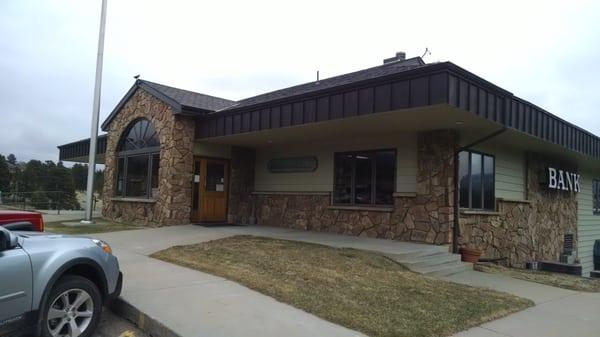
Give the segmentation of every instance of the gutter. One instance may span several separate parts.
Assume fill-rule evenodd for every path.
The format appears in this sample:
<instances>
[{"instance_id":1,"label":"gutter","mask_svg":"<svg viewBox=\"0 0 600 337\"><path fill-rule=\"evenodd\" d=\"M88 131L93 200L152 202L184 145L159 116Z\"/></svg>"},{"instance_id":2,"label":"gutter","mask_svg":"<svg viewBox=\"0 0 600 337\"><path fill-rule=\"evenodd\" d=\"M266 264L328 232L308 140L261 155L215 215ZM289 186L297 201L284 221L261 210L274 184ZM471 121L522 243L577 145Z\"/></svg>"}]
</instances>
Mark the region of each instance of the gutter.
<instances>
[{"instance_id":1,"label":"gutter","mask_svg":"<svg viewBox=\"0 0 600 337\"><path fill-rule=\"evenodd\" d=\"M498 136L506 131L508 127L502 127L502 128L467 145L458 148L454 153L454 194L454 218L452 248L453 253L458 253L458 245L457 241L460 234L460 229L459 224L460 216L459 193L458 170L458 157L460 152L468 150L475 146Z\"/></svg>"}]
</instances>

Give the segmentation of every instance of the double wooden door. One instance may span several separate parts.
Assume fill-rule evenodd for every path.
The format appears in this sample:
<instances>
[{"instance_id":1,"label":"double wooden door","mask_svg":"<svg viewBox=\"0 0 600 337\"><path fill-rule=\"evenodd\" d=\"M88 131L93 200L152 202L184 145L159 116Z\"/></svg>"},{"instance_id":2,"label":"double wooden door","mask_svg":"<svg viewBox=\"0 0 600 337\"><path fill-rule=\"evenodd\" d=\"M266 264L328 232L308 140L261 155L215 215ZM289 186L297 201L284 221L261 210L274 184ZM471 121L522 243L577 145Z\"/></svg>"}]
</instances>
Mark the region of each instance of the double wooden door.
<instances>
[{"instance_id":1,"label":"double wooden door","mask_svg":"<svg viewBox=\"0 0 600 337\"><path fill-rule=\"evenodd\" d=\"M229 167L229 162L226 160L206 158L199 157L194 159L194 165L192 218L192 222L225 222L227 218L228 183Z\"/></svg>"}]
</instances>

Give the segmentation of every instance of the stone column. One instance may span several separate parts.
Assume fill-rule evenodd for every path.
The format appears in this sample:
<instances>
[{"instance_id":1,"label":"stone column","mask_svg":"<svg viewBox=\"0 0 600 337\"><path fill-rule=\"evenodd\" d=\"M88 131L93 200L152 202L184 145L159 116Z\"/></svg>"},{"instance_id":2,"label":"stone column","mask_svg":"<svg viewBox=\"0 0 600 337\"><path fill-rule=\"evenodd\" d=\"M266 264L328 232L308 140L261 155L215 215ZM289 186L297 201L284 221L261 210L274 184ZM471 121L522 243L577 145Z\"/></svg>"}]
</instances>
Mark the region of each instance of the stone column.
<instances>
[{"instance_id":1,"label":"stone column","mask_svg":"<svg viewBox=\"0 0 600 337\"><path fill-rule=\"evenodd\" d=\"M416 241L430 242L438 244L448 244L452 242L452 231L454 219L454 173L455 167L454 154L458 146L458 133L454 130L435 130L418 133L418 161L416 197L413 215L415 228L411 236L411 240Z\"/></svg>"}]
</instances>

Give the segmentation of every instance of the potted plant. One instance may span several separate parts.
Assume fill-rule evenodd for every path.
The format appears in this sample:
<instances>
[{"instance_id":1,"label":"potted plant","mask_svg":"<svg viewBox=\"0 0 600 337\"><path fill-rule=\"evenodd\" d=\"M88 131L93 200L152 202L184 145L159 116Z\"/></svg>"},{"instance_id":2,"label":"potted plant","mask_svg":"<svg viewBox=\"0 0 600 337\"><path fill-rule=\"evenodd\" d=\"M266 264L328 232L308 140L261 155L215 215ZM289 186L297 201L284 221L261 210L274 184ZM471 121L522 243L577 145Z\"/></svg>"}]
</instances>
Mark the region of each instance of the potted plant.
<instances>
[{"instance_id":1,"label":"potted plant","mask_svg":"<svg viewBox=\"0 0 600 337\"><path fill-rule=\"evenodd\" d=\"M459 249L459 253L461 254L461 260L465 262L476 263L478 262L480 257L483 254L480 250L472 248L463 247Z\"/></svg>"}]
</instances>

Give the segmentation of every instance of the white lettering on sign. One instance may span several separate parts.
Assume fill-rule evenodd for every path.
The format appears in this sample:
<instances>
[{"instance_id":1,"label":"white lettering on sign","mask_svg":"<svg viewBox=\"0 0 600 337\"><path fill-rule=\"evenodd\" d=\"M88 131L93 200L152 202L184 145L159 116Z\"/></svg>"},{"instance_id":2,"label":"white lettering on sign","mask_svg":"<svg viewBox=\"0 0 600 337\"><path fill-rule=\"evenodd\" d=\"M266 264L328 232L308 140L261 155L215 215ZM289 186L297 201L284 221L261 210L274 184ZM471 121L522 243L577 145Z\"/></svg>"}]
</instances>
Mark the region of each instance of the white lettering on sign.
<instances>
[{"instance_id":1,"label":"white lettering on sign","mask_svg":"<svg viewBox=\"0 0 600 337\"><path fill-rule=\"evenodd\" d=\"M548 188L555 189L557 188L556 171L557 170L549 166L548 171Z\"/></svg>"},{"instance_id":2,"label":"white lettering on sign","mask_svg":"<svg viewBox=\"0 0 600 337\"><path fill-rule=\"evenodd\" d=\"M580 192L580 175L576 173L565 171L551 167L548 167L547 178L547 188L568 191Z\"/></svg>"}]
</instances>

